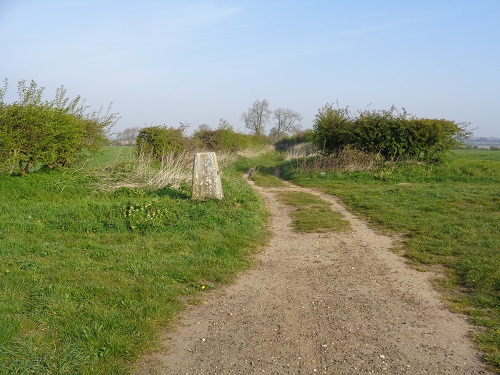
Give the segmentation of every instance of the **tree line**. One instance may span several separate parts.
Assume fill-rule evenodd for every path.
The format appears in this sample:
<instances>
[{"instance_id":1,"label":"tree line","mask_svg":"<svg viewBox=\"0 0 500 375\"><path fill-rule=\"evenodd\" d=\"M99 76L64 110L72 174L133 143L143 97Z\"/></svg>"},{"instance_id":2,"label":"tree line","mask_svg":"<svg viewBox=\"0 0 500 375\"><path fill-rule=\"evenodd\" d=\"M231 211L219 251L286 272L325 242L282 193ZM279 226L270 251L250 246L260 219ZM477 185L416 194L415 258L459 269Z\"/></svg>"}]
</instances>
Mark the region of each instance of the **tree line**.
<instances>
[{"instance_id":1,"label":"tree line","mask_svg":"<svg viewBox=\"0 0 500 375\"><path fill-rule=\"evenodd\" d=\"M274 126L270 129L269 138L274 142L281 139L290 133L297 133L301 128L301 122L303 118L301 114L289 108L278 107L273 111L270 107L269 101L266 99L261 100L257 99L247 111L241 114L241 118L244 122L246 127L256 135L261 135L265 134L265 126L274 119Z\"/></svg>"},{"instance_id":2,"label":"tree line","mask_svg":"<svg viewBox=\"0 0 500 375\"><path fill-rule=\"evenodd\" d=\"M201 150L220 152L236 152L241 150L254 148L260 149L271 144L268 137L261 135L237 133L233 128L226 120L221 119L218 128L214 130L203 126L191 136L186 136L185 132L186 126L182 125L178 127L156 126L151 126L139 129L135 144L135 149L137 157L147 157L159 160L170 154L178 154L184 152L193 152Z\"/></svg>"},{"instance_id":3,"label":"tree line","mask_svg":"<svg viewBox=\"0 0 500 375\"><path fill-rule=\"evenodd\" d=\"M300 132L302 115L292 109L280 107L272 110L267 99L256 100L240 117L251 134L242 134L234 131L233 126L222 118L214 131L204 123L190 138L185 135L186 126L182 123L180 127L152 126L125 129L116 139L124 144L135 144L138 155L144 153L159 159L166 153L176 153L198 149L234 151L249 147L256 147L273 143L279 150L298 142L312 142L322 154L333 155L348 147L379 155L388 160L407 160L430 161L437 160L445 152L461 144L472 133L467 130L468 124L442 119L419 118L392 107L388 110L359 111L354 113L349 109L327 104L318 110L311 130ZM80 96L70 100L66 95L66 89L62 86L56 90L53 100L42 100L44 89L33 82L19 81L17 86L18 100L9 104L4 101L8 86L7 79L0 91L0 171L27 173L37 165L45 168L64 167L96 153L109 141L107 135L120 116L110 112L111 106L106 110L90 111ZM266 127L271 124L271 129L266 137Z\"/></svg>"}]
</instances>

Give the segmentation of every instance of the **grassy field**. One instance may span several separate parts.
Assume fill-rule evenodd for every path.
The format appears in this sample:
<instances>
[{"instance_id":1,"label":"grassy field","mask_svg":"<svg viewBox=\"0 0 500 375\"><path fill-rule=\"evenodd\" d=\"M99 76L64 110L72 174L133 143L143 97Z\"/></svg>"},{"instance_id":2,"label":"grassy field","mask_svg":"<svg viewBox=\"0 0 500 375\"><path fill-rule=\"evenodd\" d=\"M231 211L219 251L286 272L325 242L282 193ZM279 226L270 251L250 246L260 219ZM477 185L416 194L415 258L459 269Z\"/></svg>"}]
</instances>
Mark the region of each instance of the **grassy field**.
<instances>
[{"instance_id":1,"label":"grassy field","mask_svg":"<svg viewBox=\"0 0 500 375\"><path fill-rule=\"evenodd\" d=\"M222 283L230 282L236 274L252 264L250 256L266 239L265 224L267 215L261 201L240 176L251 168L256 168L255 181L266 186L283 185L272 173L281 163L284 176L298 184L315 187L341 198L350 209L365 217L380 229L404 235L401 251L420 269L444 264L447 275L437 285L455 308L468 314L479 327L476 340L492 364L500 365L500 235L500 151L466 151L454 153L444 165L390 164L370 172L328 172L298 173L293 163L284 163L282 155L274 153L251 158L241 158L223 170L224 201L194 202L190 200L190 186L184 183L177 187L128 184L134 158L128 147L106 148L104 154L81 167L69 170L43 171L24 176L0 175L0 374L22 373L49 374L125 374L140 354L158 344L159 334L186 303L195 303L203 292ZM308 196L292 197L285 195L281 198L302 207L323 209ZM294 225L310 225L309 219L301 214Z\"/></svg>"},{"instance_id":2,"label":"grassy field","mask_svg":"<svg viewBox=\"0 0 500 375\"><path fill-rule=\"evenodd\" d=\"M237 169L223 169L224 201L195 202L190 199L190 186L186 183L177 188L122 187L109 190L109 181L117 183L126 176L124 166L133 159L128 148L107 148L105 154L81 167L69 170L42 171L24 176L0 176L0 335L0 374L124 374L142 352L159 343L159 334L186 303L195 303L203 292L217 285L231 281L236 274L252 264L250 255L266 240L265 226L267 215L260 199L242 179ZM103 173L107 173L107 189L102 189ZM103 167L111 162L115 166L109 170ZM115 168L121 162L123 168Z\"/></svg>"},{"instance_id":3,"label":"grassy field","mask_svg":"<svg viewBox=\"0 0 500 375\"><path fill-rule=\"evenodd\" d=\"M500 151L458 151L452 154L446 164L438 165L408 164L387 165L371 172L298 172L293 162L283 164L282 170L285 177L300 185L318 188L330 194L340 197L349 209L366 218L380 229L404 235L401 251L422 270L427 266L444 265L447 277L438 281L438 286L455 309L468 314L473 322L481 327L475 335L476 342L484 352L488 361L500 369Z\"/></svg>"}]
</instances>

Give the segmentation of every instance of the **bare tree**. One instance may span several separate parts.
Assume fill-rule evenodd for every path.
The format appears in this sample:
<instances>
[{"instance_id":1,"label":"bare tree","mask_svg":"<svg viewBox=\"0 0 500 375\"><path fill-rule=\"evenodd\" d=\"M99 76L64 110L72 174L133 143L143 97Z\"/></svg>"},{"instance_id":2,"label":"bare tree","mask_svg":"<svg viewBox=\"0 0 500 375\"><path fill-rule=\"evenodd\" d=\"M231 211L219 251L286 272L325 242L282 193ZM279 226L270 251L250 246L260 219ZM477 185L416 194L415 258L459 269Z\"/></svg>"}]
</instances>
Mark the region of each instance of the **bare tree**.
<instances>
[{"instance_id":1,"label":"bare tree","mask_svg":"<svg viewBox=\"0 0 500 375\"><path fill-rule=\"evenodd\" d=\"M198 131L210 131L211 129L210 125L205 123L198 125Z\"/></svg>"},{"instance_id":2,"label":"bare tree","mask_svg":"<svg viewBox=\"0 0 500 375\"><path fill-rule=\"evenodd\" d=\"M267 99L261 101L257 99L253 104L248 110L248 111L242 114L241 118L245 123L246 128L249 129L255 133L255 135L262 135L265 130L265 125L269 120L271 114L271 110L269 108L269 103Z\"/></svg>"},{"instance_id":3,"label":"bare tree","mask_svg":"<svg viewBox=\"0 0 500 375\"><path fill-rule=\"evenodd\" d=\"M222 117L219 121L218 130L233 130L233 126L226 120L223 118Z\"/></svg>"},{"instance_id":4,"label":"bare tree","mask_svg":"<svg viewBox=\"0 0 500 375\"><path fill-rule=\"evenodd\" d=\"M302 117L299 113L292 110L288 108L276 108L273 113L273 118L276 120L274 129L273 136L277 139L288 133L294 133L300 130L301 126Z\"/></svg>"},{"instance_id":5,"label":"bare tree","mask_svg":"<svg viewBox=\"0 0 500 375\"><path fill-rule=\"evenodd\" d=\"M132 128L128 128L124 129L121 133L116 133L114 142L112 143L115 143L119 145L134 145L136 141L136 139L140 131L140 127L130 127Z\"/></svg>"},{"instance_id":6,"label":"bare tree","mask_svg":"<svg viewBox=\"0 0 500 375\"><path fill-rule=\"evenodd\" d=\"M276 127L272 127L269 132L268 137L271 141L272 142L274 143L280 140L281 137L282 139L282 136L280 137L277 131L277 129Z\"/></svg>"}]
</instances>

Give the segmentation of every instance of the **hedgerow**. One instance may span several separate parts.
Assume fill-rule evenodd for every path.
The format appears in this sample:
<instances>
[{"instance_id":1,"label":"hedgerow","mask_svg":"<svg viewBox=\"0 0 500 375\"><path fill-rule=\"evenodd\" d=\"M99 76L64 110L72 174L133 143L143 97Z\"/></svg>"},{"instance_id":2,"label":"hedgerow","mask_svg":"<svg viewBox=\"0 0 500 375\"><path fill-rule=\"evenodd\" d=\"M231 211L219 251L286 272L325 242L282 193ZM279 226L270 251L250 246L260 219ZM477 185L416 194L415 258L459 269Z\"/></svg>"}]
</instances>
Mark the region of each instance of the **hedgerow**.
<instances>
[{"instance_id":1,"label":"hedgerow","mask_svg":"<svg viewBox=\"0 0 500 375\"><path fill-rule=\"evenodd\" d=\"M468 123L457 123L451 120L420 118L408 115L406 111L400 112L393 107L387 110L360 111L354 116L348 108L339 108L328 104L319 110L314 122L314 131L313 140L319 150L326 154L333 154L338 152L346 146L354 147L360 150L380 155L387 160L413 160L427 162L437 160L447 151L459 146L462 140L471 135L467 129Z\"/></svg>"},{"instance_id":2,"label":"hedgerow","mask_svg":"<svg viewBox=\"0 0 500 375\"><path fill-rule=\"evenodd\" d=\"M63 86L57 89L55 98L49 102L42 99L44 88L39 86L33 81L28 84L23 80L18 82L18 100L9 104L4 102L8 84L5 79L4 87L0 89L0 170L6 170L12 174L18 168L22 174L28 173L36 166L52 168L56 166L67 166L84 157L84 151L94 155L107 141L106 134L108 129L115 123L118 118L117 114L108 113L101 115L102 110L86 113L88 108L78 95L73 101L66 97L66 91Z\"/></svg>"},{"instance_id":3,"label":"hedgerow","mask_svg":"<svg viewBox=\"0 0 500 375\"><path fill-rule=\"evenodd\" d=\"M136 140L136 150L137 156L148 157L155 159L160 160L166 155L173 154L178 154L184 151L188 148L188 141L184 134L185 128L183 127L176 128L163 126L150 126L140 130Z\"/></svg>"},{"instance_id":4,"label":"hedgerow","mask_svg":"<svg viewBox=\"0 0 500 375\"><path fill-rule=\"evenodd\" d=\"M196 145L201 148L210 151L218 152L223 151L235 152L241 150L251 148L257 148L270 145L270 141L267 137L260 135L253 135L238 133L230 129L219 129L215 130L201 130L194 133L193 138Z\"/></svg>"},{"instance_id":5,"label":"hedgerow","mask_svg":"<svg viewBox=\"0 0 500 375\"><path fill-rule=\"evenodd\" d=\"M291 136L286 136L282 138L273 145L277 151L286 151L290 148L299 144L313 142L313 131L309 129L304 131L300 131L295 134Z\"/></svg>"}]
</instances>

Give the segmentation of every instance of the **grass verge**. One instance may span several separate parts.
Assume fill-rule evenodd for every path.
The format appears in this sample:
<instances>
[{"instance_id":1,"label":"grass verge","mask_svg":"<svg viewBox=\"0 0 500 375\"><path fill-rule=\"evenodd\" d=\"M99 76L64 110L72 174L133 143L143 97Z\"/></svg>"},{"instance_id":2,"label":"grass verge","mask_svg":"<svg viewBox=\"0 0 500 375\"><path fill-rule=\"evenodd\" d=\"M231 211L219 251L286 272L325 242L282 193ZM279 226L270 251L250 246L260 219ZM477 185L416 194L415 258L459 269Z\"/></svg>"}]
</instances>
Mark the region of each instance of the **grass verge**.
<instances>
[{"instance_id":1,"label":"grass verge","mask_svg":"<svg viewBox=\"0 0 500 375\"><path fill-rule=\"evenodd\" d=\"M375 225L385 230L404 234L404 254L415 263L446 266L447 278L439 281L441 289L455 309L468 314L473 322L482 328L475 333L475 339L490 364L500 370L500 189L500 153L492 151L459 151L451 155L447 163L439 165L409 164L387 165L371 171L334 171L308 172L295 168L297 162L287 162L282 167L283 175L299 185L318 188L330 194L340 197L350 210L366 218Z\"/></svg>"},{"instance_id":2,"label":"grass verge","mask_svg":"<svg viewBox=\"0 0 500 375\"><path fill-rule=\"evenodd\" d=\"M217 285L231 281L236 274L252 264L251 254L266 240L265 224L267 215L260 199L235 170L225 170L223 179L224 201L195 202L190 199L190 185L184 184L177 188L124 187L112 190L96 190L100 180L87 168L71 170L42 171L24 176L0 176L0 323L0 374L26 373L47 374L125 374L140 354L158 343L159 333L183 307L185 296L196 296ZM115 157L114 152L101 156L104 163Z\"/></svg>"}]
</instances>

